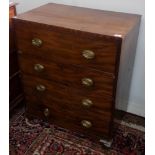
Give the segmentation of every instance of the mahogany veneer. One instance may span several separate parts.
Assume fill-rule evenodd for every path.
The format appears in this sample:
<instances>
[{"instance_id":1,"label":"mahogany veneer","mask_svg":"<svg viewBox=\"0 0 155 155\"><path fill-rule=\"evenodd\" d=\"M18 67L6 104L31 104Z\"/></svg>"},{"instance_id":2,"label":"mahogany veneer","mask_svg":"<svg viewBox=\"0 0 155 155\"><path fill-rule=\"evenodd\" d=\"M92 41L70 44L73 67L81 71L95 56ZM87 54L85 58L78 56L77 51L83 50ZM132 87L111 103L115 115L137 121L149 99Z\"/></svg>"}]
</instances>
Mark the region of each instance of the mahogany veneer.
<instances>
[{"instance_id":1,"label":"mahogany veneer","mask_svg":"<svg viewBox=\"0 0 155 155\"><path fill-rule=\"evenodd\" d=\"M122 91L125 97L129 96L127 88L130 84L130 82L136 47L140 22L140 16L138 15L104 11L49 3L48 4L19 15L13 20L16 34L16 43L18 50L18 58L22 74L23 84L27 105L27 117L37 117L46 119L60 126L94 137L95 139L99 139L103 137L110 138L112 126L116 97L118 101Z\"/></svg>"}]
</instances>

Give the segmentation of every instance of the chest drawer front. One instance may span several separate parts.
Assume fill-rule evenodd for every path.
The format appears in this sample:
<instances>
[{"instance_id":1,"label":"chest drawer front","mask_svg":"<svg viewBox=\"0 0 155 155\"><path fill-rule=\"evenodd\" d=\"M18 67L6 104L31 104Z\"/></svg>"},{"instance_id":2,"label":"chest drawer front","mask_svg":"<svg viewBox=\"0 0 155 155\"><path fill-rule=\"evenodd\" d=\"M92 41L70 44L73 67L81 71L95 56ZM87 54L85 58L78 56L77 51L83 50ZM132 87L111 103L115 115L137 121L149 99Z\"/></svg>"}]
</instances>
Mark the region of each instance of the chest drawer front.
<instances>
[{"instance_id":1,"label":"chest drawer front","mask_svg":"<svg viewBox=\"0 0 155 155\"><path fill-rule=\"evenodd\" d=\"M113 76L105 74L105 73L100 71L94 70L87 68L76 67L71 65L66 66L61 64L58 64L40 59L30 57L32 58L30 59L29 57L22 55L19 59L21 71L24 73L22 74L27 74L32 75L36 77L40 77L40 78L54 81L60 84L63 84L73 89L78 89L85 93L93 91L91 92L102 92L104 96L105 95L113 96L114 86L115 80ZM89 84L89 79L92 80L92 86L91 83L87 86L86 84ZM39 69L39 64L41 68Z\"/></svg>"},{"instance_id":2,"label":"chest drawer front","mask_svg":"<svg viewBox=\"0 0 155 155\"><path fill-rule=\"evenodd\" d=\"M36 56L38 56L44 59L61 63L68 64L72 64L94 68L100 70L111 73L115 73L115 66L117 59L118 51L117 53L118 47L117 40L99 35L90 33L77 31L75 30L71 30L49 26L42 25L33 23L29 23L20 21L21 22L15 22L17 42L18 48L20 50L25 54Z\"/></svg>"},{"instance_id":3,"label":"chest drawer front","mask_svg":"<svg viewBox=\"0 0 155 155\"><path fill-rule=\"evenodd\" d=\"M38 78L31 76L23 76L23 80L25 95L28 96L34 96L34 98L38 98L38 102L40 100L42 103L52 105L52 102L56 102L60 104L62 104L62 106L67 106L66 104L68 104L68 107L70 109L69 107L74 107L74 109L79 110L86 109L99 111L103 111L109 113L110 113L112 108L113 100L112 98L104 95L104 92L100 91L101 92L87 91L87 93L86 93L80 90L76 90L56 83L52 81L49 81ZM90 107L87 107L82 104L82 102L84 99L88 99L92 101L93 103L94 104ZM39 85L43 85L45 88L45 89L41 91L37 89L37 85L38 87ZM50 104L49 102L50 100Z\"/></svg>"},{"instance_id":4,"label":"chest drawer front","mask_svg":"<svg viewBox=\"0 0 155 155\"><path fill-rule=\"evenodd\" d=\"M27 103L27 112L31 115L37 116L43 118L47 118L51 121L63 127L72 126L78 129L78 131L85 131L85 127L80 123L84 120L88 120L94 125L92 126L94 127L90 128L90 132L94 132L95 133L97 131L103 134L105 132L109 132L109 128L112 118L112 105L113 103L112 98L105 97L104 94L102 97L101 93L93 93L83 94L79 91L75 91L74 89L70 89L70 88L63 85L58 85L58 84L51 81L50 82L48 81L37 78L30 76L24 76L23 78L24 82L25 92ZM82 100L86 98L89 98L93 103L94 104L90 107L86 107L82 105ZM40 84L41 82L45 87L44 91L37 91L36 89L36 85ZM102 125L99 124L102 123Z\"/></svg>"},{"instance_id":5,"label":"chest drawer front","mask_svg":"<svg viewBox=\"0 0 155 155\"><path fill-rule=\"evenodd\" d=\"M27 105L27 114L28 116L39 117L39 118L47 120L61 127L69 129L75 132L80 132L78 133L89 135L92 137L107 136L107 138L110 134L111 119L108 118L104 115L103 115L99 117L95 115L94 114L94 118L92 117L88 117L90 116L86 114L84 115L81 113L77 113L74 111L60 111L60 109L54 109L50 107L48 106L50 105L45 105L35 102L34 101L32 105L29 105L32 103L32 99L30 103L30 104ZM90 125L88 128L83 125L83 121L87 121L91 123L91 127ZM48 116L45 116L45 112L46 114Z\"/></svg>"}]
</instances>

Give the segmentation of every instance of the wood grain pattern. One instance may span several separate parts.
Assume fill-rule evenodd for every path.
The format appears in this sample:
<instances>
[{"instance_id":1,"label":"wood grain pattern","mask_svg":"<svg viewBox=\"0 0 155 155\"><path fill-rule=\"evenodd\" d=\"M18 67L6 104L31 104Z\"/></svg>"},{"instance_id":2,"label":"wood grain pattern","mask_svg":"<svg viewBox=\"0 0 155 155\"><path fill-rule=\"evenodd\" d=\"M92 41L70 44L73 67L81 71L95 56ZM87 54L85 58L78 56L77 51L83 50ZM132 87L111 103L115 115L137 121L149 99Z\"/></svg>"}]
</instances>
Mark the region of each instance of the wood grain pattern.
<instances>
[{"instance_id":1,"label":"wood grain pattern","mask_svg":"<svg viewBox=\"0 0 155 155\"><path fill-rule=\"evenodd\" d=\"M105 74L106 73L97 70L93 70L88 68L83 68L70 65L71 66L66 66L62 64L58 64L48 61L31 57L31 59L30 60L28 56L25 56L22 54L19 59L21 70L23 73L24 74L28 74L36 76L34 77L39 77L43 79L47 79L50 80L55 81L58 83L65 85L74 89L80 89L80 90L85 92L86 93L90 91L93 92L98 92L102 91L103 95L108 95L112 97L113 95L113 86L115 81L113 76ZM83 87L81 80L84 78L90 78L92 79L94 83L92 87L86 88L84 85ZM34 70L34 65L36 64L38 63L44 66L44 70L42 72L38 72Z\"/></svg>"},{"instance_id":2,"label":"wood grain pattern","mask_svg":"<svg viewBox=\"0 0 155 155\"><path fill-rule=\"evenodd\" d=\"M27 81L29 78L29 82L35 79L36 83L41 80L37 79L39 78L30 77L26 77L25 86L27 105L27 115L32 115L39 118L46 119L53 123L55 123L60 126L63 127L76 131L84 133L94 134L94 136L100 135L109 135L110 130L109 130L111 123L111 103L110 98L104 98L103 96L102 100L100 95L98 100L96 95L95 98L95 104L93 108L87 109L82 107L81 105L80 98L78 98L77 94L74 94L74 90L70 90L66 87L52 83L48 84L46 81L46 85L51 86L50 87L46 93L39 93L34 89L33 88L33 83L31 84ZM86 129L80 125L82 120L88 120L92 122L93 126L93 127L89 129ZM50 113L49 117L47 119L44 115L44 111L45 107L49 109ZM61 88L61 93L60 91ZM97 101L99 100L100 102Z\"/></svg>"},{"instance_id":3,"label":"wood grain pattern","mask_svg":"<svg viewBox=\"0 0 155 155\"><path fill-rule=\"evenodd\" d=\"M31 76L24 75L23 77L23 81L25 93L27 104L27 115L31 115L42 118L43 119L47 119L52 122L58 124L59 126L74 130L75 131L92 134L98 135L103 136L103 133L107 135L108 136L109 135L111 131L109 129L112 122L112 118L111 120L112 115L111 110L112 112L112 103L113 101L111 97L108 97L104 96L102 92L91 92L83 93L83 91L72 89L71 87L67 87L63 85L61 85L51 81L48 81ZM94 104L92 107L88 108L82 106L81 102L83 98L88 98L92 100ZM82 120L88 120L92 122L93 126L90 130L88 128L88 130L84 128L80 124ZM45 92L38 92L36 89L36 85L41 84L45 84L46 88ZM44 115L44 109L47 108L50 110L50 116L47 118ZM95 134L95 132L99 133Z\"/></svg>"},{"instance_id":4,"label":"wood grain pattern","mask_svg":"<svg viewBox=\"0 0 155 155\"><path fill-rule=\"evenodd\" d=\"M25 13L18 15L18 19L28 21L32 21L38 23L42 23L48 25L52 25L60 27L69 28L67 29L77 30L85 32L95 33L110 36L119 35L123 38L125 38L126 34L134 27L135 23L139 21L140 19L140 15L131 14L123 13L108 11L98 10L72 6L63 5L51 3L42 6Z\"/></svg>"},{"instance_id":5,"label":"wood grain pattern","mask_svg":"<svg viewBox=\"0 0 155 155\"><path fill-rule=\"evenodd\" d=\"M64 106L68 107L69 109L73 107L78 109L79 110L81 109L82 111L82 105L81 103L82 99L87 98L91 99L92 100L94 104L93 108L90 108L92 111L96 109L99 111L104 111L108 113L109 113L112 107L112 105L111 107L113 101L111 97L104 95L104 91L103 90L97 91L86 91L88 92L79 89L75 89L71 87L68 87L64 85L59 84L53 81L49 81L33 76L27 75L23 75L23 82L25 89L25 94L28 96L35 96L42 102L47 103L45 104L50 104L49 102L55 101L62 104ZM41 84L45 86L46 88L47 89L43 92L40 92L36 90L36 86L38 85ZM70 108L66 105L68 104L71 106Z\"/></svg>"},{"instance_id":6,"label":"wood grain pattern","mask_svg":"<svg viewBox=\"0 0 155 155\"><path fill-rule=\"evenodd\" d=\"M127 75L129 75L127 65L130 59L134 59L132 55L135 51L136 41L138 36L138 32L140 20L140 16L138 15L120 13L105 11L101 11L90 9L86 9L78 7L69 6L54 4L51 3L22 14L13 19L13 22L16 34L16 44L18 49L20 66L22 73L23 84L26 97L27 107L27 117L36 117L43 118L62 127L88 135L94 138L98 137L99 140L102 137L110 138L112 129L115 105L117 82L119 70L120 59L121 59L121 65L125 64ZM94 83L93 87L87 88L82 86L81 79L86 77L93 79ZM82 55L82 50L92 50L95 54L95 58L90 60L85 59ZM87 98L94 102L94 105L88 108L82 106L81 101ZM93 125L90 129L86 129L81 126L81 120L86 120L91 121ZM42 45L39 47L32 46L32 39L37 38L42 39ZM44 66L44 70L41 72L37 72L33 69L35 64L40 64ZM40 84L46 87L45 91L41 92L36 91L36 86ZM50 114L47 118L44 117L44 108L49 108ZM124 53L129 52L128 56L132 56L124 59ZM128 85L128 79L126 79L123 83ZM123 63L123 59L127 61Z\"/></svg>"},{"instance_id":7,"label":"wood grain pattern","mask_svg":"<svg viewBox=\"0 0 155 155\"><path fill-rule=\"evenodd\" d=\"M49 107L51 106L38 103L35 102L35 104L33 103L32 105L28 104L27 107L27 111L26 116L29 118L39 118L52 122L52 123L64 128L68 129L71 131L80 133L89 136L93 139L97 139L99 140L102 136L102 138L104 137L109 138L111 134L110 126L111 124L111 120L104 118L105 116L103 115L99 117L95 115L92 115L95 117L89 117L86 113L84 116L82 115L81 114L76 116L74 115L75 113L71 111L59 111L59 109L55 108L56 109L52 108ZM87 120L91 122L92 123L92 127L88 129L83 127L81 124L82 119L83 120ZM45 108L47 108L50 110L50 114L48 118L45 118L44 114L43 112Z\"/></svg>"},{"instance_id":8,"label":"wood grain pattern","mask_svg":"<svg viewBox=\"0 0 155 155\"><path fill-rule=\"evenodd\" d=\"M23 21L18 22L18 20L15 20L15 27L17 39L18 50L23 51L21 52L25 54L37 56L47 60L54 61L59 63L70 64L74 64L80 66L84 66L94 68L99 70L103 70L104 72L115 73L115 64L117 63L116 58L119 53L118 50L119 43L121 39L117 38L108 38L98 35L96 35L84 32L71 31L61 28L54 27L50 26L50 27L34 23L22 22ZM95 58L91 60L89 60L85 59L82 55L83 50L92 50L95 54ZM43 43L41 47L36 47L32 46L32 39L35 39L33 38L37 38L42 39Z\"/></svg>"}]
</instances>

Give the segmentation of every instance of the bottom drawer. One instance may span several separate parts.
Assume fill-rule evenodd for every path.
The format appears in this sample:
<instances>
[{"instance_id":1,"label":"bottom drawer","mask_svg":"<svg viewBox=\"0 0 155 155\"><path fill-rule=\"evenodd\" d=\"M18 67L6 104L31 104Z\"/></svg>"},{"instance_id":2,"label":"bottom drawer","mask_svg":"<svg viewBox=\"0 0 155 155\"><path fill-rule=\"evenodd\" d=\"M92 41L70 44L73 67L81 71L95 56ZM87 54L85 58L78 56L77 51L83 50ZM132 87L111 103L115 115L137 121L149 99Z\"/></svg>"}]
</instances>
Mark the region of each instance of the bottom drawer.
<instances>
[{"instance_id":1,"label":"bottom drawer","mask_svg":"<svg viewBox=\"0 0 155 155\"><path fill-rule=\"evenodd\" d=\"M29 117L31 116L47 120L52 123L61 127L83 134L90 136L93 138L99 138L103 137L107 138L110 137L111 131L111 120L104 116L105 115L98 116L93 114L90 118L90 115L86 112L87 113L82 113L74 111L67 111L59 109L55 109L46 105L39 103L34 104L28 103L26 113L27 111L27 116Z\"/></svg>"},{"instance_id":2,"label":"bottom drawer","mask_svg":"<svg viewBox=\"0 0 155 155\"><path fill-rule=\"evenodd\" d=\"M73 89L71 88L52 81L43 80L36 77L23 75L23 81L25 96L27 103L27 112L28 116L32 115L40 118L47 119L51 122L62 127L66 128L82 133L96 137L109 137L110 133L111 126L112 120L112 97L104 96L104 92L100 91L92 91L90 90L86 93L82 93L82 90ZM85 95L95 103L90 107L84 107L81 105L81 101L85 96ZM46 89L42 92L38 91L35 87L40 83L44 85Z\"/></svg>"}]
</instances>

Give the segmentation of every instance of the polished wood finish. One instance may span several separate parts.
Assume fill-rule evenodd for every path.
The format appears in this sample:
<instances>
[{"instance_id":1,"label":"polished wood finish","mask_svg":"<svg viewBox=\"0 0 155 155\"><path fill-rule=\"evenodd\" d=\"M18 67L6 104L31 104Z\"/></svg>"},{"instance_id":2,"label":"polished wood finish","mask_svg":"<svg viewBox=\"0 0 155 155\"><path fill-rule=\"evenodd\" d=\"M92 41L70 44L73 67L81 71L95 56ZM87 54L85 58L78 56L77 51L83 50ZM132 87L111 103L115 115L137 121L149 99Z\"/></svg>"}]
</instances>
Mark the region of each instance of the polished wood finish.
<instances>
[{"instance_id":1,"label":"polished wood finish","mask_svg":"<svg viewBox=\"0 0 155 155\"><path fill-rule=\"evenodd\" d=\"M118 51L120 40L119 38L110 38L98 35L96 35L89 33L79 31L79 32L75 31L67 30L63 28L60 28L52 26L45 26L40 24L28 22L26 21L21 21L19 22L15 22L15 26L18 31L16 32L18 48L24 54L37 56L47 60L54 61L59 63L68 64L72 64L77 65L94 68L99 70L103 70L104 72L113 73L115 72L115 68L117 61L117 55L119 55L119 51ZM87 60L87 59L83 57L82 52L85 50L91 50L95 52L95 58L91 60ZM38 38L42 40L42 44L41 47L37 47L32 45L32 42L33 38Z\"/></svg>"},{"instance_id":2,"label":"polished wood finish","mask_svg":"<svg viewBox=\"0 0 155 155\"><path fill-rule=\"evenodd\" d=\"M58 64L51 61L46 61L43 59L39 59L31 57L31 59L29 59L29 56L21 55L20 54L19 59L21 70L23 73L24 74L34 75L34 76L49 80L51 80L70 87L78 89L85 92L91 91L92 92L98 92L102 91L103 95L106 95L113 96L113 89L114 81L114 77L109 74L105 74L104 72L97 70L93 70L88 68L78 67L70 65ZM81 80L84 78L91 78L93 81L93 85L88 88L87 88L83 85ZM42 72L38 72L35 70L34 69L34 65L36 64L38 63L44 66L44 70Z\"/></svg>"},{"instance_id":3,"label":"polished wood finish","mask_svg":"<svg viewBox=\"0 0 155 155\"><path fill-rule=\"evenodd\" d=\"M37 117L45 119L58 125L90 136L99 139L103 137L110 138L114 113L116 96L120 90L121 80L117 85L118 78L122 79L123 75L119 69L123 68L120 65L127 69L126 74L129 75L128 67L132 68L133 64L140 21L140 16L131 14L120 13L104 11L54 4L51 3L20 15L13 19L16 35L16 44L18 48L18 58L22 75L23 84L27 105L27 117ZM87 103L83 104L84 100L90 103L92 105L87 107ZM126 81L122 81L125 84L128 80L126 77ZM125 58L126 54L130 57ZM123 64L124 59L127 61Z\"/></svg>"},{"instance_id":4,"label":"polished wood finish","mask_svg":"<svg viewBox=\"0 0 155 155\"><path fill-rule=\"evenodd\" d=\"M78 109L79 107L82 111L82 107L84 111L84 109L82 105L82 99L88 98L92 100L94 104L93 106L94 107L89 109L93 111L95 109L103 111L105 110L105 112L109 113L112 107L111 103L113 101L111 97L104 95L104 91L100 90L101 91L82 91L79 89L75 89L71 87L68 87L64 85L59 85L55 82L53 81L49 81L38 78L31 75L24 75L23 78L23 82L25 89L25 95L33 97L31 96L37 97L43 102L47 104L48 104L49 101L56 101L63 105L72 108L73 107ZM45 86L46 88L47 89L43 92L37 91L36 86L38 85L41 84ZM67 106L66 103L69 103L69 105ZM50 99L45 99L45 98L49 98ZM63 103L62 101L63 99Z\"/></svg>"},{"instance_id":5,"label":"polished wood finish","mask_svg":"<svg viewBox=\"0 0 155 155\"><path fill-rule=\"evenodd\" d=\"M20 73L18 64L17 55L15 44L14 37L14 33L12 19L16 14L16 7L15 9L16 4L14 3L10 3L9 12L9 80L9 105L10 111L18 105L23 99L22 87L20 81Z\"/></svg>"},{"instance_id":6,"label":"polished wood finish","mask_svg":"<svg viewBox=\"0 0 155 155\"><path fill-rule=\"evenodd\" d=\"M111 112L112 107L111 106L111 98L104 98L106 97L101 98L101 95L97 94L91 94L95 96L94 97L90 95L89 96L94 102L95 103L93 107L88 109L82 107L81 103L81 99L86 96L88 96L86 94L80 95L81 94L80 90L78 96L78 91L62 85L57 85L56 83L52 82L45 81L35 77L25 76L23 77L24 81L25 91L27 102L27 114L28 116L33 114L33 116L37 116L43 119L52 121L54 123L61 126L61 127L70 128L73 130L91 135L91 134L101 136L104 134L108 136L109 136L109 130L111 122L112 113ZM35 88L36 85L41 82L45 83L47 88L46 92L38 92ZM92 128L88 129L86 129L81 126L81 121L83 120L88 120L93 123ZM44 109L48 108L50 113L48 117L47 118L44 114ZM101 104L100 100L101 102L102 100L102 106Z\"/></svg>"},{"instance_id":7,"label":"polished wood finish","mask_svg":"<svg viewBox=\"0 0 155 155\"><path fill-rule=\"evenodd\" d=\"M38 23L42 23L48 25L54 25L54 26L67 28L73 30L78 30L82 32L87 32L102 35L117 37L117 35L120 35L120 37L124 38L127 34L135 25L140 20L140 16L139 15L123 13L108 11L98 10L79 7L56 4L50 3L43 6L37 8L25 13L18 15L18 19Z\"/></svg>"}]
</instances>

